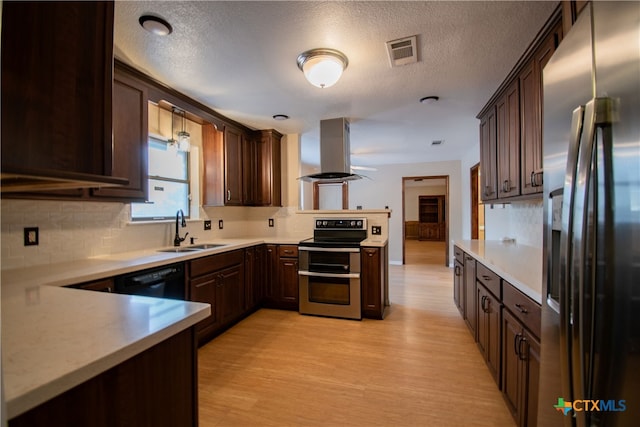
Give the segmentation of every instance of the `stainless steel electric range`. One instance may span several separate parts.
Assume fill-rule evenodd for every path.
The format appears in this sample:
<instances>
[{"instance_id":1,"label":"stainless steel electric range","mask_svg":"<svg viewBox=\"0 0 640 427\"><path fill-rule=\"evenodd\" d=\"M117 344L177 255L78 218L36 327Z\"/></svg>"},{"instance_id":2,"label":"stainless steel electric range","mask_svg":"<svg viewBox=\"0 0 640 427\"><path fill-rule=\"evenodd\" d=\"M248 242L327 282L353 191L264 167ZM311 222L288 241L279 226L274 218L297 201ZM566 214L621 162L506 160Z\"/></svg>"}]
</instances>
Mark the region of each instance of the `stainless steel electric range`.
<instances>
[{"instance_id":1,"label":"stainless steel electric range","mask_svg":"<svg viewBox=\"0 0 640 427\"><path fill-rule=\"evenodd\" d=\"M353 319L361 319L360 247L360 243L367 238L366 218L316 218L314 228L314 237L299 242L299 310L301 314L306 314Z\"/></svg>"}]
</instances>

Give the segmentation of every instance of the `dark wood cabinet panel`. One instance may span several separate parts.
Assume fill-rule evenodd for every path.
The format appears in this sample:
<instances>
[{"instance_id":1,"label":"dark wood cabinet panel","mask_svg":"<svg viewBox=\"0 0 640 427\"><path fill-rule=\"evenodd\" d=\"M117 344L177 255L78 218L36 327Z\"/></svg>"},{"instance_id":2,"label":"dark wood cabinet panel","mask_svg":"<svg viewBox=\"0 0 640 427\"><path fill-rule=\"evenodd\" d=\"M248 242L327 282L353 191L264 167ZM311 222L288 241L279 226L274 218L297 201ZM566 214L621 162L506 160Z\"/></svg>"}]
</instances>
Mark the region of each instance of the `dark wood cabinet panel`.
<instances>
[{"instance_id":1,"label":"dark wood cabinet panel","mask_svg":"<svg viewBox=\"0 0 640 427\"><path fill-rule=\"evenodd\" d=\"M362 318L384 319L385 311L385 288L388 286L387 281L388 274L387 269L387 246L382 247L363 247L361 250L361 294Z\"/></svg>"},{"instance_id":2,"label":"dark wood cabinet panel","mask_svg":"<svg viewBox=\"0 0 640 427\"><path fill-rule=\"evenodd\" d=\"M113 293L115 289L114 288L114 282L113 278L107 278L94 281L88 282L70 286L70 287L79 289L96 291L103 292Z\"/></svg>"},{"instance_id":3,"label":"dark wood cabinet panel","mask_svg":"<svg viewBox=\"0 0 640 427\"><path fill-rule=\"evenodd\" d=\"M296 245L266 245L265 249L266 253L266 272L265 277L268 283L265 286L266 290L265 305L270 308L290 310L298 310L299 294L298 265L298 251Z\"/></svg>"},{"instance_id":4,"label":"dark wood cabinet panel","mask_svg":"<svg viewBox=\"0 0 640 427\"><path fill-rule=\"evenodd\" d=\"M463 302L464 294L462 290L463 282L463 264L455 258L454 265L454 270L453 295L454 303L464 318L464 309Z\"/></svg>"},{"instance_id":5,"label":"dark wood cabinet panel","mask_svg":"<svg viewBox=\"0 0 640 427\"><path fill-rule=\"evenodd\" d=\"M224 203L226 205L243 205L243 164L242 149L244 138L243 134L239 129L229 126L225 126L224 133L224 192L226 196Z\"/></svg>"},{"instance_id":6,"label":"dark wood cabinet panel","mask_svg":"<svg viewBox=\"0 0 640 427\"><path fill-rule=\"evenodd\" d=\"M244 266L244 250L238 250L196 259L189 262L189 279L190 301L209 303L211 307L211 315L197 324L198 341L201 345L212 338L241 317L245 313L244 300L245 293Z\"/></svg>"},{"instance_id":7,"label":"dark wood cabinet panel","mask_svg":"<svg viewBox=\"0 0 640 427\"><path fill-rule=\"evenodd\" d=\"M498 101L496 105L496 130L497 152L497 174L498 198L505 198L520 195L520 134L519 89L519 83L516 79L507 89L504 94Z\"/></svg>"},{"instance_id":8,"label":"dark wood cabinet panel","mask_svg":"<svg viewBox=\"0 0 640 427\"><path fill-rule=\"evenodd\" d=\"M523 427L537 426L537 413L540 360L540 343L536 336L530 333L518 319L510 311L505 309L503 313L503 340L502 391L506 404L518 426Z\"/></svg>"},{"instance_id":9,"label":"dark wood cabinet panel","mask_svg":"<svg viewBox=\"0 0 640 427\"><path fill-rule=\"evenodd\" d=\"M419 240L441 241L445 239L446 226L445 202L446 198L443 194L436 196L420 196L418 201L419 217L418 236Z\"/></svg>"},{"instance_id":10,"label":"dark wood cabinet panel","mask_svg":"<svg viewBox=\"0 0 640 427\"><path fill-rule=\"evenodd\" d=\"M282 135L273 129L259 132L259 137L256 141L255 160L255 190L255 205L262 206L281 206L281 141Z\"/></svg>"},{"instance_id":11,"label":"dark wood cabinet panel","mask_svg":"<svg viewBox=\"0 0 640 427\"><path fill-rule=\"evenodd\" d=\"M4 2L2 9L2 174L29 174L44 177L71 177L75 174L96 177L113 175L111 138L112 126L113 2ZM55 31L51 31L51 22L55 22Z\"/></svg>"},{"instance_id":12,"label":"dark wood cabinet panel","mask_svg":"<svg viewBox=\"0 0 640 427\"><path fill-rule=\"evenodd\" d=\"M480 147L481 169L481 178L482 182L481 197L483 201L495 200L498 196L497 187L497 164L496 116L495 107L491 107L481 119L480 126Z\"/></svg>"},{"instance_id":13,"label":"dark wood cabinet panel","mask_svg":"<svg viewBox=\"0 0 640 427\"><path fill-rule=\"evenodd\" d=\"M114 74L113 93L113 174L129 179L129 185L121 187L104 188L92 190L92 196L100 198L111 198L126 201L134 201L143 202L147 200L148 174L148 96L146 86L116 69Z\"/></svg>"},{"instance_id":14,"label":"dark wood cabinet panel","mask_svg":"<svg viewBox=\"0 0 640 427\"><path fill-rule=\"evenodd\" d=\"M499 299L492 294L478 281L477 284L477 308L478 312L477 335L477 344L496 383L500 388L501 360L501 317L502 305Z\"/></svg>"},{"instance_id":15,"label":"dark wood cabinet panel","mask_svg":"<svg viewBox=\"0 0 640 427\"><path fill-rule=\"evenodd\" d=\"M298 308L299 285L298 274L298 262L297 258L281 258L279 260L278 273L280 292L279 296L284 304L286 304L288 308L297 310Z\"/></svg>"},{"instance_id":16,"label":"dark wood cabinet panel","mask_svg":"<svg viewBox=\"0 0 640 427\"><path fill-rule=\"evenodd\" d=\"M474 258L465 254L463 268L463 284L462 288L464 291L463 303L464 307L464 318L474 339L476 339L476 326L477 322L476 297L476 262Z\"/></svg>"},{"instance_id":17,"label":"dark wood cabinet panel","mask_svg":"<svg viewBox=\"0 0 640 427\"><path fill-rule=\"evenodd\" d=\"M521 191L523 195L541 193L543 181L542 158L542 98L543 94L542 87L542 70L555 51L562 37L562 25L559 21L552 29L535 52L519 76L520 87L521 137Z\"/></svg>"},{"instance_id":18,"label":"dark wood cabinet panel","mask_svg":"<svg viewBox=\"0 0 640 427\"><path fill-rule=\"evenodd\" d=\"M79 426L106 427L117 426L198 426L197 371L197 352L193 328L188 328L143 352L34 408L8 421L9 427L56 427Z\"/></svg>"}]
</instances>

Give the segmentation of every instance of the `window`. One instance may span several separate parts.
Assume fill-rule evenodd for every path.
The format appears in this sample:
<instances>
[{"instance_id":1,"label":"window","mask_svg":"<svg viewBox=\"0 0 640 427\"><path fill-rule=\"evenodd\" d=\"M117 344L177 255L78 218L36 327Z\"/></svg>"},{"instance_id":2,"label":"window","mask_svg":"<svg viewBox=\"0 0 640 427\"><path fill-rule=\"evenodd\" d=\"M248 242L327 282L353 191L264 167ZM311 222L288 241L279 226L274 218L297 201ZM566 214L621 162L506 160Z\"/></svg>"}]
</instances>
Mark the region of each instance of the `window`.
<instances>
[{"instance_id":1,"label":"window","mask_svg":"<svg viewBox=\"0 0 640 427\"><path fill-rule=\"evenodd\" d=\"M165 141L150 137L148 154L149 158L149 197L147 203L131 203L132 220L150 220L175 218L176 212L182 208L185 216L189 216L190 198L189 163L189 156L187 152L179 151Z\"/></svg>"}]
</instances>

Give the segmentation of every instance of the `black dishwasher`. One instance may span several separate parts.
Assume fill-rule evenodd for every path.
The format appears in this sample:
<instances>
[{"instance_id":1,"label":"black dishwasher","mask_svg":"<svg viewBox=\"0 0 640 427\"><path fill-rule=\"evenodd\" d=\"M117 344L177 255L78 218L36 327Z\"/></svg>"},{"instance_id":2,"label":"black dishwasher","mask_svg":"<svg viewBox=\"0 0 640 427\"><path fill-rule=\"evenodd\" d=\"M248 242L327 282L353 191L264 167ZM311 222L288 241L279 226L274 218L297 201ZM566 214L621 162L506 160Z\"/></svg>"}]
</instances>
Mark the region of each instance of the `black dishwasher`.
<instances>
[{"instance_id":1,"label":"black dishwasher","mask_svg":"<svg viewBox=\"0 0 640 427\"><path fill-rule=\"evenodd\" d=\"M121 294L136 295L165 298L185 300L185 274L184 263L177 263L151 269L143 270L115 277L114 282L114 291Z\"/></svg>"}]
</instances>

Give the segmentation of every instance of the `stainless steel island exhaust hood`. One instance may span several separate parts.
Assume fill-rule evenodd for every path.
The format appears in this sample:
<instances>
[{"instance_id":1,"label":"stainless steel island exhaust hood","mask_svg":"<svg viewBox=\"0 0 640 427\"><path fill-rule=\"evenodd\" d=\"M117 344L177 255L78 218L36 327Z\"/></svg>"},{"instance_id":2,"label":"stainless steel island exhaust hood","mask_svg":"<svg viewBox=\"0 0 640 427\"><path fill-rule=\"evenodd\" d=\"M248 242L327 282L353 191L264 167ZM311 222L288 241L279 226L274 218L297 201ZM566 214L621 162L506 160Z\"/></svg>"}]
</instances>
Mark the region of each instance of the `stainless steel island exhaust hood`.
<instances>
[{"instance_id":1,"label":"stainless steel island exhaust hood","mask_svg":"<svg viewBox=\"0 0 640 427\"><path fill-rule=\"evenodd\" d=\"M351 173L350 156L350 126L349 121L345 118L336 118L320 121L320 164L321 172L316 174L306 175L299 178L304 181L340 181L361 179L363 176Z\"/></svg>"}]
</instances>

